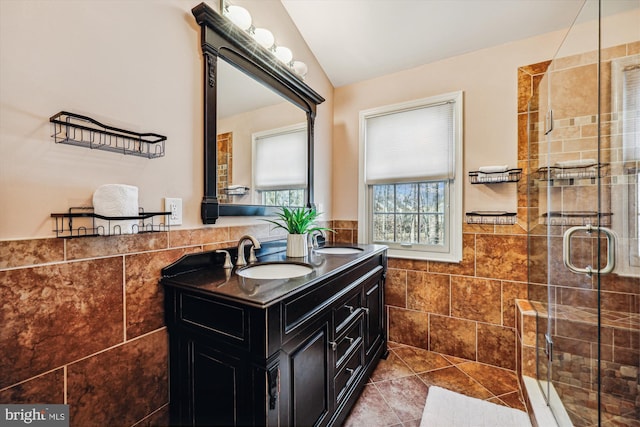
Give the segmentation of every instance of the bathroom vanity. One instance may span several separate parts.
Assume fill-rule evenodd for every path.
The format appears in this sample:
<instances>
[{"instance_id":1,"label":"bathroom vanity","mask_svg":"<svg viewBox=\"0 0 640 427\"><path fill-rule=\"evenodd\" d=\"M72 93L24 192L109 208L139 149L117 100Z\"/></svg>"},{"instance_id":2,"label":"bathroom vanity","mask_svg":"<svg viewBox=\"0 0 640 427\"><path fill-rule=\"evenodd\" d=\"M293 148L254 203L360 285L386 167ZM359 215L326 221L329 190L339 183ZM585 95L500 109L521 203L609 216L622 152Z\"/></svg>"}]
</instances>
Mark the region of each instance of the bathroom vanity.
<instances>
[{"instance_id":1,"label":"bathroom vanity","mask_svg":"<svg viewBox=\"0 0 640 427\"><path fill-rule=\"evenodd\" d=\"M351 253L322 253L313 251L305 258L286 258L282 242L273 242L256 251L258 262L248 266L299 262L310 269L306 275L285 279L258 279L239 276L237 267L224 269L225 254L214 251L187 255L163 270L161 283L164 287L166 318L170 342L170 403L171 425L260 426L313 426L340 425L345 419L380 358L387 355L387 339L385 331L384 284L387 266L387 247L378 245L356 245ZM229 249L231 260L238 258L233 249Z\"/></svg>"}]
</instances>

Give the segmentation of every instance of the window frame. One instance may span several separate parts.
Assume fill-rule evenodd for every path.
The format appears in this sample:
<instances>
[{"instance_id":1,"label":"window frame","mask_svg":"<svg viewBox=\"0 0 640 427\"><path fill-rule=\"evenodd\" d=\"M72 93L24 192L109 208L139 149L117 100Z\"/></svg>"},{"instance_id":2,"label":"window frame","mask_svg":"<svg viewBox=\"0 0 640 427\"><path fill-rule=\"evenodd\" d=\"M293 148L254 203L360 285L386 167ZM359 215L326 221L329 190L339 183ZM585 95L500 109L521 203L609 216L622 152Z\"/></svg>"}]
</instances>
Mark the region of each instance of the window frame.
<instances>
[{"instance_id":1,"label":"window frame","mask_svg":"<svg viewBox=\"0 0 640 427\"><path fill-rule=\"evenodd\" d=\"M372 243L372 231L373 209L372 203L373 191L373 184L368 185L365 181L366 119L385 114L399 113L405 110L411 110L445 102L453 102L454 135L453 139L454 159L454 177L446 186L449 194L445 205L446 219L448 250L426 248L412 249L402 249L399 242L397 245L389 245L389 256L400 258L459 263L462 259L463 194L463 100L463 91L458 91L396 104L387 105L366 110L360 111L359 116L359 171L358 194L358 240L367 243ZM399 180L387 183L392 184L403 182Z\"/></svg>"}]
</instances>

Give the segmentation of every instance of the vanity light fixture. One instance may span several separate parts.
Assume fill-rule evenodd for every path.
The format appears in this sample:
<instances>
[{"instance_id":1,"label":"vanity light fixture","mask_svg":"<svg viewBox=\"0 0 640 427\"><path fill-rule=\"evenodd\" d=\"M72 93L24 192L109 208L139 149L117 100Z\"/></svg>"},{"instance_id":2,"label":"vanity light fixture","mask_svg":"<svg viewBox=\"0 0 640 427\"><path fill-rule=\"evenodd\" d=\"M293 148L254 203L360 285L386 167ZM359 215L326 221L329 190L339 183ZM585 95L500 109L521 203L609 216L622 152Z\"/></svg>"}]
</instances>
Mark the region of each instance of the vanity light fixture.
<instances>
[{"instance_id":1,"label":"vanity light fixture","mask_svg":"<svg viewBox=\"0 0 640 427\"><path fill-rule=\"evenodd\" d=\"M272 33L268 29L260 28L255 28L252 34L255 40L262 46L269 51L273 47L275 43L275 39Z\"/></svg>"},{"instance_id":2,"label":"vanity light fixture","mask_svg":"<svg viewBox=\"0 0 640 427\"><path fill-rule=\"evenodd\" d=\"M231 4L228 0L220 0L220 8L222 15L226 17L235 25L252 36L256 42L269 51L280 61L290 68L296 74L303 79L308 71L307 65L301 61L293 61L293 54L291 50L284 46L278 46L271 31L264 28L256 28L252 23L252 18L248 10L243 7Z\"/></svg>"}]
</instances>

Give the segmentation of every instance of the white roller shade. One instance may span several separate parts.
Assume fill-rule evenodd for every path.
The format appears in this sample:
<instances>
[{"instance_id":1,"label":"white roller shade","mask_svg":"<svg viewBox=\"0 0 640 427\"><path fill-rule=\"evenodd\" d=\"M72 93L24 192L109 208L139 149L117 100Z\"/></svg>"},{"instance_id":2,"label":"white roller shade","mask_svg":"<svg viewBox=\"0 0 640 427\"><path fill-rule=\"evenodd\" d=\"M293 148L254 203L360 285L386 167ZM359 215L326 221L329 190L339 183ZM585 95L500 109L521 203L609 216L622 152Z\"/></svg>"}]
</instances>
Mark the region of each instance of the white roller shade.
<instances>
[{"instance_id":1,"label":"white roller shade","mask_svg":"<svg viewBox=\"0 0 640 427\"><path fill-rule=\"evenodd\" d=\"M305 188L307 184L307 138L306 129L298 129L298 130L259 136L254 139L254 186L258 190Z\"/></svg>"},{"instance_id":2,"label":"white roller shade","mask_svg":"<svg viewBox=\"0 0 640 427\"><path fill-rule=\"evenodd\" d=\"M452 179L455 175L454 152L454 102L448 102L372 117L366 119L365 178L367 184L381 183L392 181L414 181L444 179Z\"/></svg>"},{"instance_id":3,"label":"white roller shade","mask_svg":"<svg viewBox=\"0 0 640 427\"><path fill-rule=\"evenodd\" d=\"M623 127L623 152L625 161L635 161L640 160L640 65L636 64L623 68L623 91L622 95L623 109L622 113Z\"/></svg>"}]
</instances>

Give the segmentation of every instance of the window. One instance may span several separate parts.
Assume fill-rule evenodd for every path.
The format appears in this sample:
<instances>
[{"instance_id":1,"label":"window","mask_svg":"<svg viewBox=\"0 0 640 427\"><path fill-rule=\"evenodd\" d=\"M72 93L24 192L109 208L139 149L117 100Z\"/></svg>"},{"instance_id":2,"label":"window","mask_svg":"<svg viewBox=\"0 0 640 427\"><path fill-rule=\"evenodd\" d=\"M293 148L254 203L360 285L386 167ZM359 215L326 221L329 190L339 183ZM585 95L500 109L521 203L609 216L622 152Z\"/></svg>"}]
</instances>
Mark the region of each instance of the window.
<instances>
[{"instance_id":1,"label":"window","mask_svg":"<svg viewBox=\"0 0 640 427\"><path fill-rule=\"evenodd\" d=\"M305 123L294 126L253 134L253 186L259 196L260 203L267 205L290 206L304 206L305 194L307 186L307 163L303 161L295 161L291 159L307 159L307 136Z\"/></svg>"},{"instance_id":2,"label":"window","mask_svg":"<svg viewBox=\"0 0 640 427\"><path fill-rule=\"evenodd\" d=\"M359 240L371 243L387 244L391 255L407 258L460 262L462 254L462 91L425 99L360 112L360 178L358 210L359 214Z\"/></svg>"}]
</instances>

